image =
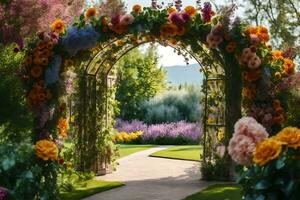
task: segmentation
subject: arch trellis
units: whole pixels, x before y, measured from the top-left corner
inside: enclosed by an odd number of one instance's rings
[[[111,153],[107,151],[99,155],[99,151],[108,144],[105,115],[107,119],[112,113],[107,112],[107,102],[110,98],[110,92],[107,87],[107,77],[115,63],[128,51],[144,43],[155,42],[170,46],[182,52],[191,54],[199,63],[205,76],[205,82],[202,89],[206,91],[205,106],[204,127],[205,131],[204,138],[205,149],[203,163],[211,165],[216,164],[215,149],[221,143],[226,146],[233,132],[235,122],[242,116],[241,109],[243,104],[243,113],[247,115],[253,114],[252,107],[267,107],[269,111],[268,115],[272,118],[272,124],[266,124],[262,118],[254,113],[255,118],[269,129],[270,134],[278,129],[285,121],[284,107],[277,85],[295,72],[295,65],[291,59],[279,51],[274,51],[267,43],[270,37],[267,29],[261,26],[251,27],[237,20],[233,22],[231,19],[234,7],[229,7],[219,15],[215,15],[210,4],[206,2],[203,9],[188,6],[182,11],[170,6],[166,8],[143,8],[136,4],[130,13],[123,12],[108,14],[94,8],[87,9],[67,30],[62,20],[58,19],[51,25],[52,29],[51,33],[43,33],[28,43],[25,61],[21,67],[20,72],[26,93],[26,97],[35,117],[32,141],[35,146],[36,158],[36,164],[43,172],[39,177],[40,182],[46,179],[55,186],[59,154],[62,148],[61,143],[67,138],[68,128],[66,97],[72,93],[70,85],[75,77],[73,71],[77,71],[79,92],[71,97],[80,98],[76,107],[79,118],[76,122],[77,126],[75,137],[78,153],[77,161],[79,170],[93,170],[98,171],[100,165],[110,159],[106,156]],[[231,162],[226,152],[222,157],[222,167],[225,172],[222,176],[228,176]],[[43,191],[47,193],[48,188],[43,186]],[[52,190],[48,194],[56,194]]]
[[[225,73],[224,68],[220,62],[214,58],[214,56],[207,47],[200,43],[196,44],[200,50],[194,53],[192,47],[187,43],[180,42],[173,44],[169,40],[152,38],[149,40],[143,40],[146,36],[139,34],[138,36],[132,35],[127,35],[117,39],[113,39],[95,49],[93,54],[89,60],[81,63],[81,67],[83,70],[86,77],[89,77],[94,80],[95,84],[93,86],[94,88],[90,90],[84,90],[84,92],[82,101],[93,102],[86,99],[92,96],[87,94],[91,91],[96,91],[97,83],[108,90],[107,78],[111,70],[119,59],[131,50],[143,44],[149,43],[158,43],[164,46],[170,46],[175,50],[188,55],[196,60],[199,64],[204,75],[205,98],[202,100],[204,105],[203,124],[203,142],[204,148],[202,157],[204,162],[212,162],[213,158],[213,146],[216,146],[217,135],[219,129],[225,130],[226,125],[225,118],[225,95],[224,91]],[[107,105],[103,107],[106,109],[100,111],[96,108],[96,104],[86,106],[92,106],[91,110],[96,110],[103,113],[98,113],[94,116],[89,116],[88,113],[84,114],[87,118],[102,116],[104,121],[103,126],[108,126],[106,124],[109,120],[109,116],[107,116]],[[97,120],[92,120],[95,124],[89,124],[94,127],[82,126],[80,133],[89,133],[95,129]],[[214,96],[219,96],[219,100],[213,102],[212,95],[208,95],[214,91]],[[214,122],[210,122],[210,117],[213,116],[217,120]],[[82,155],[85,155],[84,148],[78,148],[82,150]],[[105,96],[107,91],[99,95]],[[83,121],[89,121],[86,119],[82,118]],[[103,98],[98,96],[98,98]]]

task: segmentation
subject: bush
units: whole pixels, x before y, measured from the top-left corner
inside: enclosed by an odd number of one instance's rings
[[[168,145],[195,144],[199,144],[202,131],[200,123],[188,123],[183,121],[177,122],[158,124],[147,125],[142,122],[137,120],[133,120],[132,122],[125,121],[118,119],[115,129],[119,132],[119,142],[132,143],[158,144],[163,145]],[[129,140],[127,142],[125,138],[130,138],[130,135],[139,132],[139,131],[143,133],[140,138],[136,138],[132,136],[136,140]]]
[[[139,119],[144,121],[149,124],[165,123],[172,122],[182,121],[182,120],[190,122],[197,122],[201,117],[201,107],[200,100],[201,96],[200,89],[195,88],[191,87],[192,88],[186,88],[178,90],[167,92],[160,95],[156,96],[148,101],[143,102],[141,105],[142,114]]]

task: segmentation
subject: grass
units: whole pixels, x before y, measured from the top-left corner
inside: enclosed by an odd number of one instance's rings
[[[137,152],[149,149],[150,148],[156,147],[158,145],[142,145],[126,144],[119,144],[118,146],[119,150],[120,158],[124,157]]]
[[[83,186],[79,187],[77,187],[74,191],[70,192],[63,192],[59,195],[62,200],[79,200],[86,197],[108,190],[118,187],[122,186],[125,184],[118,182],[111,182],[95,180],[89,180],[84,183],[84,188]]]
[[[240,200],[242,199],[241,192],[241,188],[239,185],[235,184],[216,184],[205,189],[200,192],[187,197],[183,200]]]
[[[170,148],[153,153],[153,154],[150,155],[154,157],[159,157],[168,158],[185,160],[200,161],[200,154],[202,151],[202,147],[199,145],[182,145],[180,146],[170,147]]]

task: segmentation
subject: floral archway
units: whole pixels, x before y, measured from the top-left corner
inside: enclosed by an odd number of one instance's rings
[[[201,63],[207,78],[212,77],[205,86],[204,90],[208,90],[212,86],[212,82],[220,80],[224,81],[225,118],[222,123],[218,123],[212,118],[204,120],[208,131],[212,127],[225,127],[225,136],[215,142],[216,135],[215,128],[204,138],[205,144],[210,144],[208,150],[217,145],[227,145],[232,134],[235,122],[242,116],[242,106],[244,115],[252,115],[271,132],[278,130],[285,120],[284,109],[278,96],[277,83],[294,73],[295,67],[293,61],[279,51],[273,51],[271,46],[267,43],[270,37],[265,27],[251,27],[241,22],[237,19],[233,21],[232,16],[235,7],[225,8],[219,16],[215,14],[210,3],[205,3],[196,7],[188,6],[182,10],[178,7],[159,8],[155,5],[150,8],[143,8],[139,5],[135,5],[129,13],[114,13],[110,15],[102,15],[100,11],[95,8],[89,8],[69,27],[65,27],[64,22],[58,19],[51,25],[51,33],[42,33],[28,44],[27,57],[20,70],[26,93],[26,97],[33,111],[36,123],[33,132],[33,140],[37,158],[35,162],[45,170],[40,181],[46,181],[55,184],[57,166],[62,144],[67,135],[68,125],[66,114],[66,96],[72,92],[71,84],[74,77],[74,70],[83,75],[83,86],[85,91],[89,91],[83,109],[83,115],[88,115],[87,111],[96,108],[97,83],[105,87],[105,78],[116,61],[131,48],[147,42],[157,42],[177,48],[182,52],[190,52]],[[83,118],[89,121],[81,121],[87,129],[80,129],[89,133],[93,140],[97,141],[96,128],[94,124],[97,114]],[[253,108],[262,109],[269,108],[268,116],[261,116],[254,113]],[[230,168],[230,161],[227,157],[224,167]],[[214,97],[210,96],[206,101],[214,103]],[[215,153],[205,154],[214,160]],[[99,89],[104,97],[106,91]],[[88,163],[88,169],[94,163]],[[99,112],[104,112],[100,108]]]

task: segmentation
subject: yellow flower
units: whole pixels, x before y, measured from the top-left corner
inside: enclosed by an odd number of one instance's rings
[[[295,149],[300,147],[300,130],[294,127],[287,127],[280,131],[274,138],[276,140],[280,142],[289,147],[295,148]]]
[[[62,138],[66,138],[67,136],[67,130],[69,126],[67,119],[61,117],[58,121],[58,125],[57,126],[59,130],[59,134]]]
[[[177,9],[173,6],[172,6],[168,8],[168,13],[170,14],[174,12],[177,12]]]
[[[39,140],[35,145],[36,154],[37,156],[45,161],[49,160],[57,160],[58,156],[58,149],[56,145],[53,141],[47,140]]]
[[[224,129],[222,128],[221,127],[218,131],[217,138],[220,143],[225,137]]]
[[[262,166],[266,164],[270,161],[275,159],[280,155],[282,148],[280,143],[273,139],[267,139],[257,144],[254,152],[254,156],[253,159],[254,163],[260,166]]]
[[[142,7],[139,5],[137,4],[133,6],[132,9],[133,12],[138,13],[142,11]]]
[[[64,22],[60,19],[56,19],[51,25],[51,26],[52,31],[54,31],[60,34],[64,34],[65,32],[65,26]]]
[[[92,7],[88,9],[85,14],[86,18],[88,18],[88,19],[96,16],[97,11],[96,8]]]
[[[196,7],[190,6],[186,6],[188,7],[184,7],[186,8],[184,9],[187,14],[191,16],[195,16],[197,12],[198,11],[194,8]]]
[[[294,73],[295,69],[295,63],[290,59],[286,58],[285,60],[284,58],[284,69],[286,73],[286,74],[290,75],[290,74]]]
[[[282,53],[281,51],[277,50],[276,50],[272,52],[273,58],[275,60],[279,60],[283,58]]]

